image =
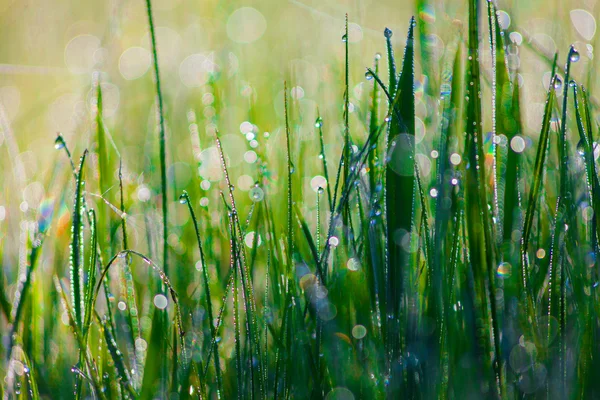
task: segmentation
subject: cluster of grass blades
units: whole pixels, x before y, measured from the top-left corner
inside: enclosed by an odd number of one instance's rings
[[[295,139],[297,106],[284,83],[284,120],[278,122],[285,145],[276,153],[254,148],[256,184],[246,192],[235,189],[226,144],[218,131],[213,139],[199,135],[193,111],[188,115],[192,146],[214,149],[221,178],[213,187],[213,201],[207,206],[208,187],[195,184],[177,194],[179,211],[168,211],[173,197],[167,183],[167,135],[151,1],[146,0],[156,88],[160,176],[154,207],[147,201],[133,221],[127,211],[134,207],[124,183],[122,157],[104,119],[100,74],[93,77],[94,144],[75,162],[63,136],[56,137],[55,146],[71,165],[68,174],[55,167],[47,185],[65,184],[61,197],[21,223],[22,249],[14,286],[0,273],[0,325],[3,329],[2,393],[4,398],[240,398],[412,399],[423,398],[595,398],[600,396],[599,283],[600,187],[593,99],[570,71],[581,56],[575,47],[554,56],[541,127],[529,137],[523,125],[518,70],[507,59],[520,51],[517,43],[509,43],[493,2],[468,1],[468,29],[456,31],[436,69],[426,54],[427,21],[411,19],[401,62],[395,62],[393,32],[386,28],[381,37],[388,51],[365,72],[366,108],[351,120],[348,18],[342,39],[345,57],[338,137],[330,138],[318,110],[314,130],[318,151]],[[428,93],[438,99],[437,109],[428,110],[428,149],[417,141],[414,51],[420,41],[423,73],[430,73]],[[323,174],[314,191],[303,191],[303,170]],[[424,149],[436,160],[426,174],[418,156]],[[191,222],[174,228],[167,216],[183,214]],[[146,240],[132,240],[130,230],[146,225]],[[54,268],[40,269],[42,254],[51,252]],[[330,139],[342,146],[333,160],[327,150]],[[311,151],[322,161],[315,166],[302,161]],[[490,69],[482,68],[481,51],[489,51]],[[61,254],[63,241],[71,243],[68,258]],[[68,240],[58,232],[70,220]],[[489,33],[489,47],[481,47],[483,32]],[[217,90],[221,82],[214,76],[207,84]]]

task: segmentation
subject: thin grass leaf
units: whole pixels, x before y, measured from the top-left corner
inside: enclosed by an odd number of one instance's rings
[[[61,299],[64,308],[68,317],[69,324],[81,351],[84,355],[82,358],[89,373],[90,373],[89,380],[94,393],[98,397],[102,399],[105,398],[100,385],[99,380],[95,372],[95,368],[92,367],[92,363],[87,352],[87,347],[83,340],[82,332],[75,319],[74,311],[68,302],[67,297],[57,276],[55,275],[53,279],[55,288]]]
[[[118,348],[117,342],[112,335],[110,327],[107,321],[96,314],[96,318],[102,329],[101,330],[104,336],[107,347],[114,364],[121,383],[126,389],[130,396],[136,399],[137,394],[132,384],[131,376],[127,368],[126,368],[122,352]]]
[[[180,202],[184,201],[187,205],[193,222],[200,254],[200,261],[202,265],[202,273],[205,293],[206,307],[211,335],[211,343],[213,346],[215,376],[217,388],[217,398],[220,399],[223,392],[223,385],[222,387],[220,360],[218,350],[218,344],[216,330],[214,324],[213,309],[211,295],[208,272],[208,266],[206,262],[197,220],[187,191],[184,190],[180,198]]]
[[[93,209],[88,211],[88,214],[91,222],[90,225],[90,257],[87,269],[87,283],[85,289],[84,301],[85,305],[84,313],[83,336],[84,343],[88,337],[89,329],[92,319],[93,303],[92,305],[93,295],[93,291],[96,281],[97,242],[96,219],[95,211]]]
[[[72,219],[70,258],[70,273],[71,299],[73,306],[74,317],[78,327],[82,330],[84,316],[83,311],[85,310],[84,299],[84,261],[83,263],[84,249],[83,216],[84,212],[83,201],[84,182],[83,178],[84,172],[83,167],[87,153],[87,149],[81,157],[77,174]]]
[[[486,332],[480,339],[485,343],[480,355],[483,362],[482,369],[483,379],[489,383],[490,390],[497,397],[503,397],[504,375],[502,370],[499,325],[495,295],[495,275],[496,271],[495,246],[492,236],[491,219],[489,215],[486,179],[486,175],[483,161],[485,157],[483,146],[481,96],[481,83],[479,59],[479,9],[477,0],[469,0],[469,38],[468,42],[469,56],[467,77],[468,85],[468,94],[466,124],[466,141],[465,146],[467,163],[465,185],[465,198],[468,205],[466,220],[474,283],[475,308],[473,312],[480,322],[476,328]],[[491,344],[487,338],[491,338]]]
[[[371,96],[371,101],[368,120],[369,133],[375,133],[380,125],[379,120],[380,88],[378,84],[374,81],[373,84],[373,88]],[[377,149],[377,143],[375,143],[371,146],[374,147],[369,153],[369,187],[372,192],[377,192],[376,188],[378,184],[380,168],[377,167],[376,162],[378,154]],[[374,69],[375,75],[379,75],[379,60],[381,59],[381,55],[377,54],[374,59]],[[375,76],[368,71],[366,73],[366,78],[370,80]]]
[[[159,147],[160,151],[159,155],[160,161],[161,183],[161,201],[163,220],[163,263],[166,274],[168,272],[168,264],[167,260],[168,254],[168,245],[167,241],[168,233],[168,207],[167,190],[168,186],[166,172],[166,140],[163,99],[161,87],[156,38],[154,22],[153,18],[151,0],[146,0],[146,5],[152,50],[153,65],[158,107],[159,131]]]
[[[246,316],[246,327],[248,336],[250,359],[256,357],[257,363],[258,388],[262,398],[265,394],[265,384],[262,380],[263,375],[262,371],[264,367],[262,364],[261,347],[259,342],[260,334],[257,329],[257,310],[252,280],[245,254],[243,234],[236,205],[235,198],[233,194],[233,186],[230,179],[226,164],[221,142],[217,132],[217,137],[216,141],[225,178],[231,203],[231,218],[235,228],[231,231],[237,235],[236,242],[232,244],[232,251],[234,251],[237,258],[236,266],[240,269],[240,277],[242,285],[242,294]],[[250,360],[249,362],[251,378],[251,383],[254,389],[255,384],[254,379],[255,374],[254,369],[254,363]],[[254,390],[251,391],[253,396]]]
[[[328,200],[329,207],[331,212],[333,212],[333,201],[332,197],[327,163],[327,159],[325,149],[324,139],[323,132],[323,120],[320,115],[318,108],[317,111],[317,118],[315,122],[315,128],[317,128],[319,133],[320,151],[319,158],[321,158],[323,167],[323,172],[327,185],[326,185]]]

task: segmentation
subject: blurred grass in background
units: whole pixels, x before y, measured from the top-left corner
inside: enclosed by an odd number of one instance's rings
[[[457,216],[475,203],[463,194],[462,183],[469,160],[468,123],[477,121],[457,99],[470,90],[466,79],[469,1],[278,2],[154,1],[153,6],[166,120],[169,280],[178,295],[188,359],[180,347],[174,302],[146,260],[120,252],[99,297],[88,344],[98,370],[85,366],[53,276],[69,288],[69,259],[76,187],[69,161],[55,139],[60,132],[72,155],[78,174],[79,156],[88,148],[84,186],[86,208],[98,210],[97,232],[102,268],[122,249],[137,250],[163,269],[160,168],[151,45],[145,2],[111,0],[103,3],[10,1],[0,2],[0,193],[0,242],[3,360],[0,370],[6,395],[61,397],[90,396],[95,383],[106,391],[101,397],[199,395],[230,397],[363,398],[392,396],[474,398],[494,391],[484,367],[494,359],[477,353],[486,323],[472,316],[485,309],[473,288],[473,271],[479,264],[469,259],[478,230],[460,217],[438,227],[442,207]],[[484,151],[485,181],[493,224],[511,228],[494,230],[494,248],[499,255],[490,280],[498,279],[499,292],[484,294],[482,302],[497,299],[502,336],[502,397],[551,396],[568,365],[570,384],[559,388],[582,398],[599,394],[593,383],[595,360],[575,357],[577,350],[598,355],[595,282],[590,271],[583,286],[556,294],[548,289],[553,277],[549,256],[564,243],[561,263],[597,267],[593,191],[587,200],[583,173],[596,164],[579,156],[570,161],[572,225],[580,237],[557,240],[559,164],[556,145],[562,119],[558,103],[545,113],[554,53],[560,51],[559,66],[564,65],[570,44],[581,54],[569,72],[593,96],[597,86],[595,57],[597,1],[582,2],[498,2],[497,21],[506,41],[506,68],[520,89],[515,111],[520,133],[494,153],[492,100],[504,93],[503,104],[513,101],[513,91],[494,87],[486,4],[480,3],[480,54],[484,143],[474,146]],[[334,192],[338,162],[344,150],[345,47],[348,43],[348,132],[354,155],[388,114],[385,96],[375,112],[372,99],[374,81],[364,71],[379,59],[379,76],[388,81],[384,28],[390,28],[399,71],[411,15],[416,15],[414,97],[414,158],[421,178],[410,217],[414,233],[391,239],[411,255],[405,285],[413,285],[398,305],[410,311],[390,317],[416,329],[401,336],[399,364],[418,374],[395,375],[380,314],[375,273],[387,278],[385,229],[380,207],[384,160],[393,172],[413,179],[413,172],[378,140],[373,178],[363,193],[344,180]],[[531,236],[531,293],[523,295],[519,282],[522,256],[518,249],[533,178],[544,182]],[[16,337],[9,338],[11,305],[19,304],[20,284],[36,266]],[[540,171],[533,168],[544,116],[551,116],[551,155]],[[224,322],[216,340],[209,323],[203,272],[207,270],[215,320],[227,293]],[[342,223],[330,213],[329,191],[352,204],[351,216]],[[569,152],[588,153],[580,141],[569,96]],[[234,212],[216,143],[218,129],[238,209]],[[442,132],[448,136],[447,167],[458,174],[438,179]],[[85,248],[82,265],[92,266],[91,223],[83,213]],[[436,288],[444,291],[444,310],[457,313],[448,328],[434,304]],[[497,162],[518,164],[518,174],[492,179]],[[195,209],[206,262],[202,260],[187,202]],[[287,84],[290,165],[287,160],[283,81]],[[498,196],[513,187],[512,208],[497,210]],[[539,338],[553,342],[558,335],[570,352],[550,349]],[[547,311],[552,295],[561,300],[561,309]],[[452,263],[453,273],[442,276],[437,267]],[[318,269],[324,267],[332,282],[326,287]],[[220,368],[214,367],[213,348],[219,348]],[[436,203],[438,197],[452,199],[452,208]],[[511,152],[528,155],[517,160],[502,158]],[[580,324],[569,330],[565,312]],[[349,16],[347,43],[343,41],[346,12]],[[98,119],[98,81],[103,95]],[[314,257],[331,247],[332,257]],[[499,135],[513,129],[499,123]],[[563,357],[555,371],[555,351]],[[597,120],[592,114],[589,126],[596,130]],[[110,336],[123,354],[120,361]]]

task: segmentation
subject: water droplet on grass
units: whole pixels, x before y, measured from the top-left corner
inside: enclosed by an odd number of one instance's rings
[[[578,62],[580,59],[580,54],[575,48],[571,48],[570,55],[569,53],[569,58],[572,63]]]
[[[342,37],[342,42],[347,42],[348,38],[346,34],[345,33]]]
[[[365,78],[368,80],[372,80],[373,78],[374,77],[372,72],[370,71],[366,71],[365,74]]]
[[[63,138],[61,137],[63,136],[58,136],[55,140],[55,141],[54,145],[55,149],[59,150],[65,147],[65,143]]]
[[[315,128],[321,128],[323,124],[323,121],[321,117],[320,117],[316,119],[315,124]]]
[[[263,189],[258,186],[254,186],[249,192],[250,197],[252,201],[257,202],[261,202],[264,198],[264,193]]]
[[[393,34],[392,30],[386,27],[384,31],[384,36],[387,38],[391,38]]]
[[[579,141],[577,145],[577,151],[579,155],[584,156],[585,154],[585,142],[583,139]]]
[[[188,200],[187,201],[187,197],[185,193],[183,194],[181,194],[179,198],[179,203],[182,204],[187,204]]]
[[[554,89],[556,90],[560,90],[562,87],[563,82],[560,76],[556,75],[555,78],[554,85]]]

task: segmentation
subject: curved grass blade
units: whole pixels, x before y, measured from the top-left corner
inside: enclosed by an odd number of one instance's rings
[[[208,316],[209,326],[211,334],[211,343],[213,346],[214,364],[217,388],[217,398],[220,399],[223,392],[220,362],[218,350],[218,341],[216,340],[216,329],[214,325],[214,321],[213,310],[207,265],[206,262],[199,229],[197,220],[187,191],[184,190],[180,198],[180,201],[184,200],[187,205],[193,222],[200,254],[200,261],[202,265],[202,273],[205,292],[206,306]]]
[[[130,257],[126,257],[124,263],[122,271],[125,291],[125,295],[127,303],[127,322],[129,327],[130,337],[133,348],[131,363],[133,367],[134,374],[134,378],[132,383],[136,389],[139,388],[143,379],[144,351],[138,351],[135,344],[141,337],[140,327],[134,282],[131,270],[131,261]],[[124,202],[122,166],[122,160],[120,157],[119,162],[119,183],[120,205],[120,212],[123,217],[121,219],[121,227],[123,239],[123,250],[130,248],[128,244],[127,223]]]
[[[101,327],[109,353],[113,361],[121,383],[126,389],[129,394],[133,398],[137,398],[137,394],[133,386],[131,376],[127,368],[126,368],[122,352],[118,348],[115,338],[112,336],[111,329],[106,320],[101,318],[96,313],[96,317]]]
[[[231,203],[231,221],[234,225],[235,229],[231,231],[237,235],[236,247],[232,247],[238,260],[236,264],[239,267],[242,286],[242,294],[246,316],[246,327],[249,338],[248,342],[250,358],[256,357],[257,363],[256,362],[258,380],[258,384],[255,386],[254,377],[254,363],[250,360],[249,364],[250,368],[251,380],[253,387],[257,386],[262,397],[266,395],[265,383],[262,379],[264,375],[261,371],[265,368],[262,364],[261,346],[259,340],[260,336],[260,332],[258,331],[257,310],[252,280],[246,259],[245,250],[243,246],[244,241],[242,236],[243,232],[241,226],[233,192],[233,186],[230,179],[226,164],[222,146],[217,131],[217,136],[216,141],[225,178],[225,181],[229,189],[228,192]],[[290,176],[293,171],[290,162],[288,165],[288,172]],[[251,394],[254,395],[254,389]]]
[[[591,126],[590,115],[585,92],[582,86],[583,97],[583,109],[584,117],[580,108],[577,90],[577,83],[571,84],[573,91],[577,125],[580,137],[579,143],[577,147],[578,152],[584,157],[589,195],[593,209],[600,210],[600,184],[594,158],[594,147],[593,136],[591,130]],[[598,218],[594,218],[593,221],[595,223],[596,237],[600,239],[600,222]]]
[[[102,399],[105,399],[96,371],[94,367],[92,367],[92,362],[87,351],[87,347],[83,340],[82,332],[75,319],[74,311],[69,304],[67,297],[57,276],[54,274],[54,286],[61,299],[62,305],[67,313],[69,324],[77,342],[80,350],[83,355],[82,359],[84,360],[86,367],[90,374],[90,382],[93,390],[96,396]]]

